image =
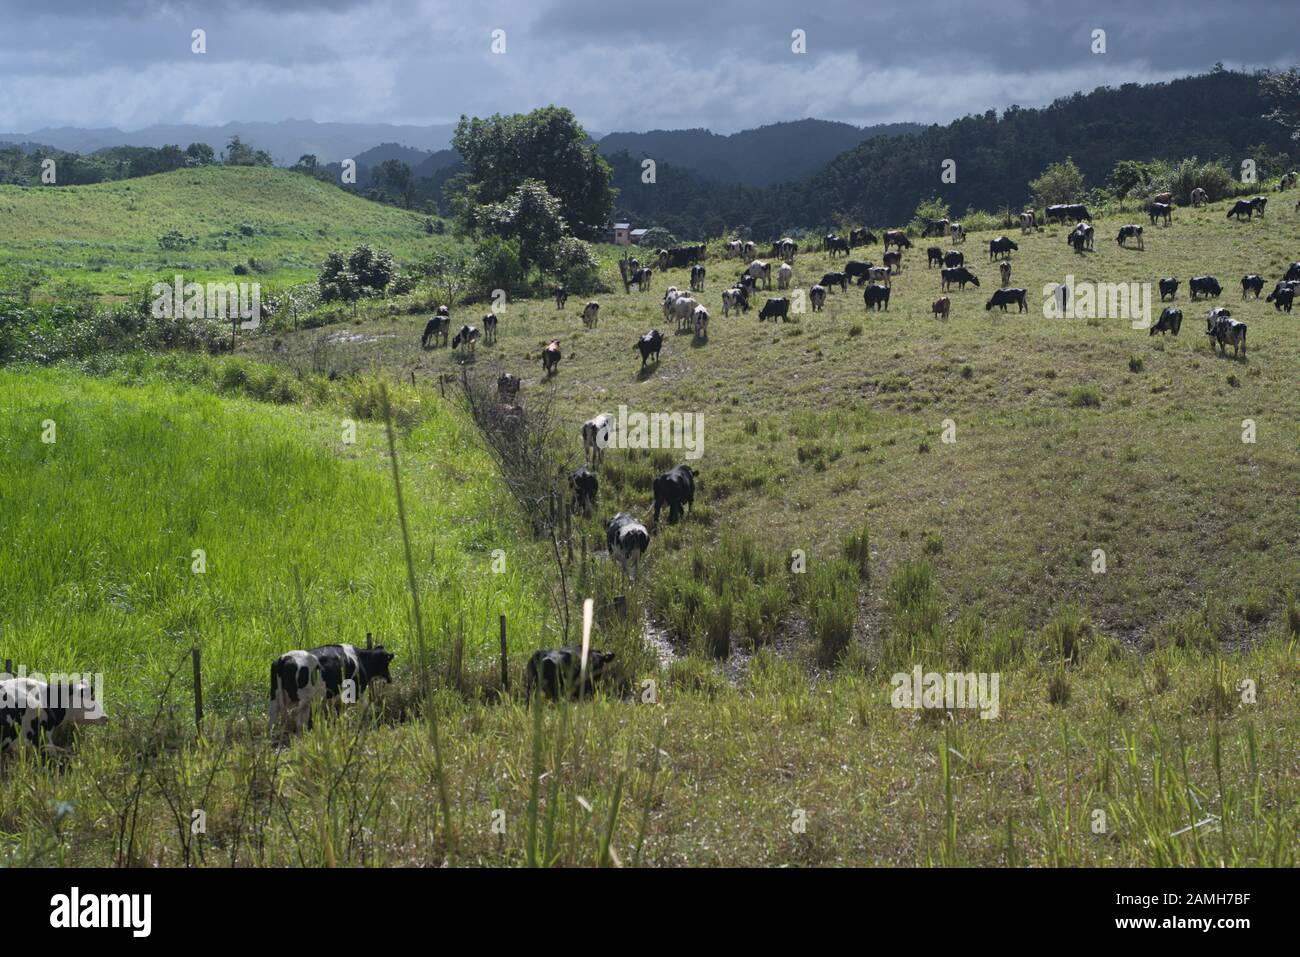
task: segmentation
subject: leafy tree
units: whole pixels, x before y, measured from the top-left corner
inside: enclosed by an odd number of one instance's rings
[[[613,204],[610,168],[569,110],[550,106],[526,114],[496,115],[486,119],[461,117],[451,144],[463,159],[466,175],[457,184],[467,192],[470,205],[502,203],[528,179],[540,181],[560,202],[561,214],[577,235],[590,236],[605,225]]]
[[[1084,178],[1082,173],[1069,156],[1065,161],[1049,165],[1040,176],[1029,182],[1029,187],[1037,206],[1078,202],[1082,200],[1084,189]]]
[[[547,273],[554,268],[560,240],[568,234],[560,200],[549,192],[543,183],[529,178],[516,188],[503,202],[484,205],[476,211],[476,221],[482,232],[516,241],[520,266],[526,277],[535,266]]]
[[[424,267],[424,271],[435,290],[441,294],[442,301],[451,306],[463,290],[469,279],[469,257],[458,249],[454,251],[441,251],[434,254]]]
[[[499,288],[511,292],[525,286],[526,274],[521,264],[518,243],[514,240],[508,240],[498,236],[492,235],[484,238],[476,244],[469,271],[471,280],[475,287],[486,292]]]
[[[1260,79],[1261,91],[1271,107],[1264,117],[1280,125],[1289,132],[1291,139],[1295,140],[1300,139],[1300,68],[1294,67],[1288,70],[1265,73]]]
[[[226,166],[273,166],[272,158],[269,153],[256,149],[250,145],[243,143],[237,134],[232,136],[227,146],[225,158]]]
[[[581,294],[593,292],[599,290],[599,262],[590,244],[571,236],[565,236],[557,244],[553,273],[569,291]]]
[[[196,142],[189,145],[185,151],[188,165],[195,166],[213,165],[215,161],[215,151],[209,144]]]
[[[410,208],[414,197],[414,181],[411,169],[407,164],[394,158],[386,160],[373,169],[371,175],[372,187],[382,193],[400,200],[405,207]]]
[[[333,252],[328,255],[318,278],[318,284],[323,302],[338,301],[353,302],[361,298],[382,295],[396,278],[396,270],[392,256],[387,251],[376,251],[364,244],[355,248],[345,259],[342,253]]]
[[[640,244],[643,248],[654,249],[671,247],[678,244],[678,239],[671,231],[659,226],[649,228],[642,238]]]

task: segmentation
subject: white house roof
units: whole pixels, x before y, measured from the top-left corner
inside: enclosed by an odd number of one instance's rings
[[[630,229],[630,223],[615,223],[613,226],[614,229]]]

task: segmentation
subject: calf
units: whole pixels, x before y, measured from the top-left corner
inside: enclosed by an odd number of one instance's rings
[[[629,514],[620,512],[606,524],[607,544],[611,557],[618,562],[625,575],[635,580],[639,563],[649,544],[649,534],[644,525],[634,519]]]
[[[439,338],[445,345],[449,334],[450,317],[446,315],[437,314],[427,321],[421,340],[421,346],[425,349],[429,348],[431,340],[436,345]]]
[[[542,362],[545,374],[549,377],[557,370],[562,357],[559,340],[552,340],[542,349]]]
[[[1001,286],[1004,287],[1008,286],[1011,278],[1012,266],[1009,260],[1003,260],[999,265]]]
[[[581,428],[581,432],[585,454],[589,454],[591,463],[593,467],[600,461],[609,442],[611,429],[614,423],[614,417],[608,414],[601,414],[584,422]]]
[[[869,312],[873,307],[876,311],[887,310],[891,292],[891,286],[872,283],[864,287],[864,303]]]
[[[882,262],[885,267],[897,274],[901,274],[901,270],[902,254],[901,250],[883,252]]]
[[[1218,298],[1221,294],[1222,290],[1218,280],[1211,276],[1192,277],[1189,283],[1191,300],[1195,301],[1200,295],[1209,298]]]
[[[810,303],[813,311],[818,312],[822,311],[827,293],[827,289],[819,284],[812,286],[809,292]]]
[[[1151,225],[1155,225],[1158,220],[1162,220],[1165,226],[1171,225],[1171,205],[1164,203],[1154,202],[1149,205],[1147,210],[1149,215]]]
[[[472,356],[475,351],[475,347],[479,337],[479,330],[475,327],[467,325],[463,325],[461,329],[452,341],[452,351],[459,349],[463,344],[467,349]]]
[[[585,327],[590,329],[597,325],[600,305],[597,301],[589,301],[585,306],[582,313],[582,320]]]
[[[1249,274],[1241,279],[1242,293],[1242,298],[1246,300],[1248,292],[1253,291],[1256,299],[1260,297],[1265,281],[1263,277],[1257,274]]]
[[[1013,250],[1018,250],[1018,244],[1013,240],[1006,236],[1001,236],[989,241],[989,258],[991,262],[1001,254],[1010,259],[1010,255]]]
[[[692,509],[695,487],[695,473],[689,465],[681,464],[655,478],[653,484],[653,522],[658,525],[661,508],[666,505],[669,509],[668,523],[674,524],[681,518],[684,505],[688,510]]]
[[[570,482],[573,493],[573,509],[580,511],[584,515],[588,515],[597,498],[599,483],[596,475],[583,466],[578,468],[570,477]]]
[[[977,277],[966,268],[962,267],[948,268],[941,270],[941,289],[945,291],[949,289],[953,283],[957,283],[963,291],[968,282],[978,288],[980,283]]]
[[[1257,212],[1262,219],[1264,215],[1268,200],[1265,196],[1256,196],[1249,201],[1252,208],[1252,212]]]
[[[696,339],[707,339],[708,333],[709,314],[706,308],[702,305],[697,305],[693,313],[693,319],[694,335]]]
[[[490,343],[495,343],[497,338],[498,318],[494,313],[489,313],[482,318],[485,332],[485,342]]]
[[[1279,282],[1265,300],[1272,303],[1276,311],[1285,311],[1290,313],[1292,309],[1295,291],[1297,283]]]
[[[949,297],[942,297],[932,302],[932,313],[935,317],[945,319],[949,318],[951,303]]]
[[[1160,300],[1164,301],[1167,296],[1170,301],[1174,301],[1180,283],[1178,279],[1174,277],[1167,277],[1159,279]]]
[[[1018,305],[1018,312],[1028,312],[1027,299],[1027,291],[1023,288],[1003,288],[995,291],[986,304],[986,311],[990,311],[995,306],[1000,307],[1001,311],[1006,312],[1007,306],[1014,303]]]
[[[61,750],[55,739],[80,724],[101,724],[108,720],[89,683],[64,681],[50,683],[26,677],[0,679],[0,755],[14,753],[21,748],[40,748],[48,755],[55,755]]]
[[[763,321],[769,318],[773,320],[779,318],[784,322],[788,321],[789,299],[782,297],[767,299],[758,316],[759,321]]]
[[[640,337],[633,348],[640,351],[643,369],[649,359],[653,358],[657,364],[663,340],[663,334],[656,329]]]
[[[1153,325],[1149,331],[1149,336],[1154,336],[1157,332],[1163,336],[1166,331],[1177,337],[1179,333],[1183,316],[1182,311],[1174,307],[1165,307],[1162,311],[1157,323]]]
[[[355,703],[373,679],[391,680],[389,665],[395,656],[380,645],[372,649],[360,649],[350,644],[333,644],[312,649],[289,651],[272,663],[269,716],[269,731],[286,730],[299,733],[312,727],[312,708],[318,702],[332,702],[336,708]]]
[[[944,253],[941,247],[936,246],[932,246],[927,248],[927,268],[932,268],[935,264],[943,265],[944,261]]]
[[[557,650],[538,650],[533,653],[526,668],[524,691],[526,707],[530,707],[535,687],[539,689],[546,699],[558,700],[562,697],[573,700],[593,695],[595,686],[604,676],[605,669],[614,658],[616,653],[591,649],[588,654],[586,674],[582,674],[580,649],[562,648]]]
[[[1143,226],[1133,224],[1129,224],[1121,227],[1117,236],[1116,241],[1119,246],[1123,247],[1127,247],[1127,240],[1131,238],[1135,239],[1139,250],[1144,250]]]

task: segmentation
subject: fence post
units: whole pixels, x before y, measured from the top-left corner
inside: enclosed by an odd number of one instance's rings
[[[501,614],[499,620],[500,656],[501,675],[502,685],[505,692],[509,693],[509,682],[507,640],[507,619],[505,614]]]
[[[366,646],[367,650],[373,649],[372,637],[372,633],[368,632],[366,634]]]
[[[201,671],[201,654],[199,646],[195,646],[192,650],[193,672],[193,689],[196,729],[201,733],[202,729],[203,715]]]
[[[13,672],[12,663],[11,659],[6,657],[4,660],[4,674],[7,676],[12,676]]]

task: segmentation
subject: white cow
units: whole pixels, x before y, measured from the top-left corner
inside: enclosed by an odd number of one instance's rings
[[[614,424],[614,416],[603,413],[583,423],[581,430],[585,455],[589,455],[591,464],[596,465],[603,456],[604,449],[608,446],[611,430]]]
[[[671,304],[672,315],[676,318],[679,329],[687,327],[691,321],[695,308],[701,304],[690,295],[679,295]]]
[[[784,261],[778,270],[778,289],[787,289],[790,285],[793,274],[793,269],[790,263]]]
[[[709,319],[709,314],[706,308],[702,305],[698,305],[693,312],[694,334],[696,338],[707,338],[707,331]]]
[[[771,274],[771,267],[769,263],[755,259],[749,265],[745,270],[757,283],[760,279],[764,280],[765,288],[770,288]]]

